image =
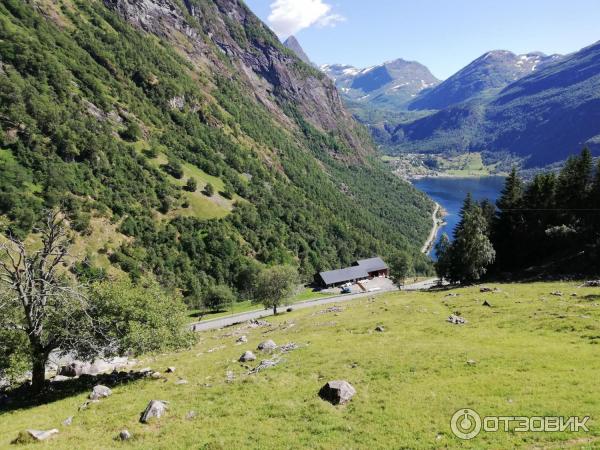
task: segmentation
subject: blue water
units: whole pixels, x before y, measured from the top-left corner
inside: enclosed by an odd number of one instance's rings
[[[442,206],[447,213],[444,220],[448,223],[439,232],[436,240],[436,244],[445,232],[452,240],[452,234],[454,229],[460,220],[459,213],[466,195],[470,192],[475,200],[479,200],[488,199],[495,202],[499,195],[504,185],[504,177],[460,178],[450,178],[435,177],[431,178],[425,178],[413,181],[414,186],[427,194]],[[432,251],[431,257],[435,258],[435,251]]]

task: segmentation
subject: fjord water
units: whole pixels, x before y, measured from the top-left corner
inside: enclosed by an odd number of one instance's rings
[[[418,179],[413,181],[413,185],[430,196],[435,201],[440,204],[447,214],[445,218],[446,225],[439,231],[436,240],[436,244],[444,232],[451,238],[454,229],[459,221],[459,214],[465,197],[470,192],[474,199],[478,201],[488,199],[495,203],[504,185],[504,177],[493,176],[495,177],[465,178],[435,177]],[[435,259],[435,251],[432,251],[431,256]]]

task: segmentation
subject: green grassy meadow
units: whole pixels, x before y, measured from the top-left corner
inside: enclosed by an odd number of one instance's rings
[[[112,396],[77,412],[89,391],[37,407],[0,412],[0,448],[9,448],[9,444],[23,428],[60,429],[59,436],[30,448],[91,449],[133,448],[171,449],[196,448],[225,449],[420,449],[443,448],[487,449],[527,449],[600,448],[600,392],[597,387],[600,369],[600,288],[580,288],[577,282],[561,283],[491,284],[501,291],[483,294],[475,287],[432,293],[393,293],[341,303],[342,312],[318,313],[326,307],[297,311],[269,319],[274,326],[236,331],[240,326],[203,333],[195,348],[177,353],[143,358],[138,365],[163,371],[169,366],[176,366],[175,374],[165,374],[165,381],[146,379],[114,387]],[[462,408],[472,408],[483,416],[591,416],[588,433],[482,433],[471,441],[462,441],[452,435],[449,424],[452,414]],[[254,350],[259,360],[268,358],[255,350],[258,343],[271,338],[279,345],[294,341],[302,347],[284,355],[280,366],[251,375],[237,359],[246,350]],[[316,395],[325,381],[347,379],[358,392],[347,406],[331,406]],[[149,425],[139,424],[138,418],[151,399],[170,401],[168,415]],[[468,320],[466,325],[451,325],[445,318],[456,312]],[[134,435],[131,441],[121,442],[114,439],[124,427]],[[237,334],[246,334],[250,342],[240,345],[235,343]],[[71,426],[60,425],[71,414],[74,418]],[[226,382],[227,370],[235,374],[234,382]],[[374,332],[376,325],[384,325],[385,333]],[[180,377],[190,381],[185,385],[174,384]],[[185,418],[192,409],[198,415],[192,420]],[[486,299],[492,307],[481,306]],[[564,296],[550,295],[559,290]]]

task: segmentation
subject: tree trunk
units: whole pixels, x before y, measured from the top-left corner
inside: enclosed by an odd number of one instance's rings
[[[45,372],[47,357],[45,354],[39,354],[35,353],[37,354],[32,355],[32,391],[35,393],[40,393],[44,389],[45,379]]]
[[[277,315],[277,305],[273,305],[273,311],[274,315]]]

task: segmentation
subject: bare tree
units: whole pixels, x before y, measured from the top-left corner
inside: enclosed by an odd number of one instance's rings
[[[6,329],[27,334],[29,344],[28,352],[31,360],[32,380],[32,389],[37,392],[43,390],[45,379],[45,367],[50,353],[57,348],[65,349],[78,348],[90,351],[94,340],[93,334],[85,331],[93,329],[93,322],[88,313],[88,305],[82,289],[76,287],[60,269],[68,255],[69,240],[64,221],[60,213],[55,210],[47,214],[44,226],[36,231],[41,237],[41,248],[33,251],[28,250],[24,242],[10,235],[7,241],[0,245],[0,289],[5,291],[0,302],[0,326]]]

